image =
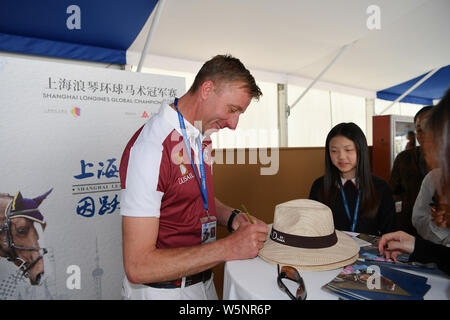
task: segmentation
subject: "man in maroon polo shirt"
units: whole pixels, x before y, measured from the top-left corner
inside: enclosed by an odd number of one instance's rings
[[[225,261],[255,257],[263,246],[269,227],[263,222],[253,217],[254,224],[250,223],[246,215],[223,204],[215,198],[211,173],[211,146],[209,135],[223,128],[235,129],[240,116],[247,108],[252,98],[258,99],[262,94],[252,75],[238,59],[228,55],[218,55],[205,63],[197,75],[192,86],[187,93],[173,103],[163,102],[159,112],[135,133],[127,145],[122,156],[120,168],[121,186],[121,204],[123,243],[123,254],[125,273],[122,296],[127,299],[217,299],[211,268]],[[233,231],[228,237],[215,241],[217,223]]]

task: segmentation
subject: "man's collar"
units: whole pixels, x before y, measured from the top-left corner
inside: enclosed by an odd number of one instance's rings
[[[182,135],[182,131],[180,126],[179,119],[177,111],[173,108],[172,108],[168,102],[166,102],[162,104],[161,111],[161,116],[169,122],[177,131],[181,135]],[[203,134],[195,127],[188,121],[184,118],[184,120],[186,128],[186,133],[188,137],[188,138],[192,138],[196,139],[200,136],[201,140],[205,139],[204,138]]]

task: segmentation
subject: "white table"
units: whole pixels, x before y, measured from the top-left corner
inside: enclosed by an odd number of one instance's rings
[[[277,281],[277,266],[269,263],[258,257],[253,259],[225,262],[223,296],[223,300],[285,300],[290,298],[285,293],[278,288]],[[338,297],[320,288],[332,280],[341,272],[343,268],[327,271],[299,271],[304,280],[308,296],[306,300],[337,300]],[[401,269],[401,270],[424,276],[428,278],[427,283],[431,285],[430,289],[424,297],[424,299],[437,300],[450,300],[450,278],[443,276]],[[292,293],[296,291],[296,284],[292,281],[288,281],[287,284]]]

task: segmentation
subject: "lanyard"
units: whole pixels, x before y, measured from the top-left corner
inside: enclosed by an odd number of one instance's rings
[[[177,106],[178,98],[175,98],[174,105],[177,111],[179,119],[180,126],[182,131],[183,138],[191,163],[196,179],[199,184],[201,192],[204,208],[207,215],[209,216],[208,209],[208,205],[207,192],[205,170],[204,165],[202,145],[201,146],[200,138],[197,138],[197,143],[200,161],[200,173],[201,183],[195,168],[196,167],[192,157],[190,144],[187,136],[185,123],[184,119]]]
[[[339,177],[339,182],[341,194],[343,199],[344,206],[349,220],[352,224],[351,228],[351,232],[354,232],[356,227],[358,216],[359,206],[360,204],[361,190],[358,191],[358,195],[356,203],[353,221],[353,223],[350,215],[350,211],[348,205],[347,199],[346,198],[344,189]]]

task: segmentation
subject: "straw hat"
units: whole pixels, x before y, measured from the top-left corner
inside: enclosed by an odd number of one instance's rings
[[[334,224],[331,209],[322,203],[313,200],[299,199],[280,204],[275,207],[274,222],[264,246],[258,254],[263,259],[274,264],[290,265],[302,270],[318,271],[336,269],[352,263],[358,258],[359,245],[347,235],[334,229]]]

